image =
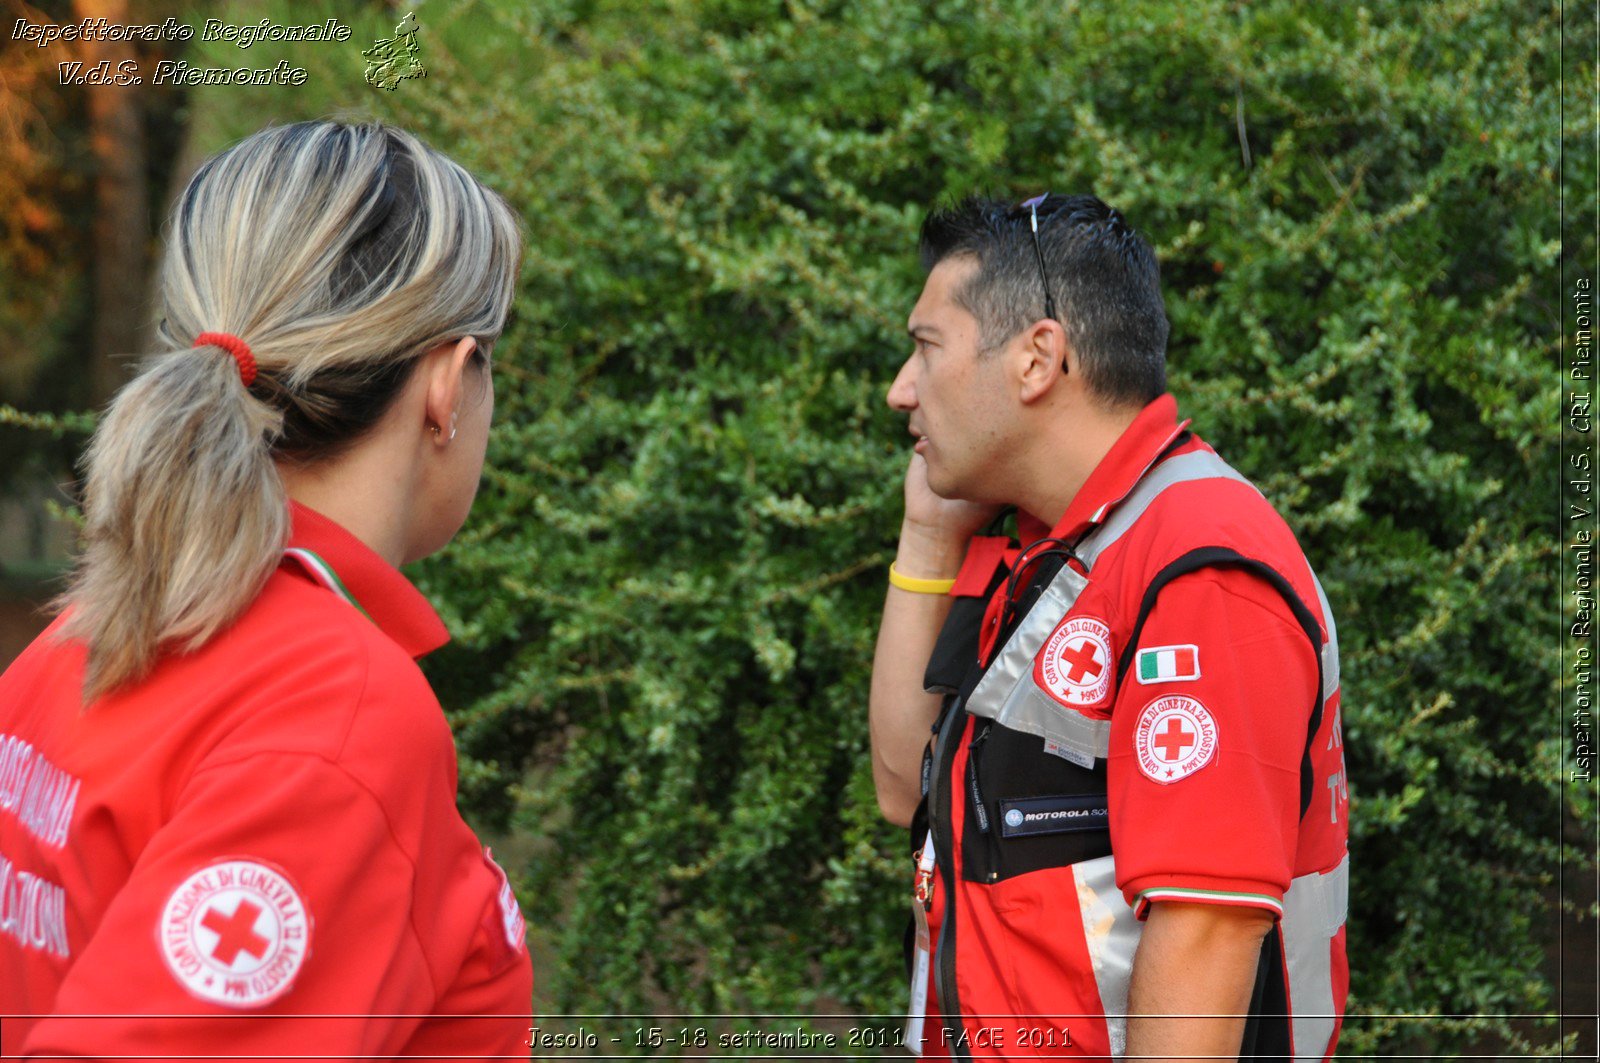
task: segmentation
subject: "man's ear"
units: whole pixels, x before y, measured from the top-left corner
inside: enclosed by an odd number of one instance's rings
[[[1024,333],[1018,357],[1021,370],[1019,397],[1024,404],[1032,404],[1044,398],[1075,368],[1075,357],[1062,324],[1051,319],[1040,319]]]
[[[425,429],[432,434],[434,442],[441,446],[447,445],[454,436],[465,386],[464,378],[469,360],[477,347],[477,340],[469,336],[452,343],[441,344],[423,356],[422,372],[426,374],[425,414],[426,422]]]

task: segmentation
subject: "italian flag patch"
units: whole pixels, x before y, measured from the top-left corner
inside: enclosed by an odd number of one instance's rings
[[[1158,647],[1140,650],[1137,656],[1136,678],[1139,683],[1145,685],[1173,681],[1194,680],[1200,677],[1197,645],[1178,645]]]

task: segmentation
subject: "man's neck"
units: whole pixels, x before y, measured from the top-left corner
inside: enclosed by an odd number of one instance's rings
[[[1138,408],[1108,411],[1095,408],[1073,417],[1055,419],[1023,459],[1023,487],[1015,501],[1019,507],[1052,527],[1058,524],[1095,469],[1138,415]]]

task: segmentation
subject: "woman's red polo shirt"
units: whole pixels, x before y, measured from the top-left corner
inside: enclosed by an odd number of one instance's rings
[[[436,613],[401,574],[333,521],[296,504],[290,554],[240,620],[196,652],[165,657],[147,679],[84,708],[80,702],[85,650],[47,629],[0,678],[0,1049],[5,1055],[525,1055],[533,983],[521,914],[504,875],[457,813],[455,747],[440,706],[414,660],[449,638]]]

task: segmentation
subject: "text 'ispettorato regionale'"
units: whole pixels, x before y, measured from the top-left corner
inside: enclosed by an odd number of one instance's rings
[[[230,23],[220,19],[206,19],[199,29],[171,17],[155,23],[118,23],[99,16],[70,23],[37,22],[17,18],[12,28],[11,39],[45,47],[61,42],[185,42],[197,38],[202,42],[225,42],[246,50],[260,42],[347,42],[352,36],[351,28],[335,17],[308,24],[279,23],[266,18],[252,23]],[[307,71],[282,59],[271,67],[203,67],[181,60],[161,59],[149,73],[149,83],[157,85],[243,84],[264,85],[301,85],[307,79]],[[108,59],[90,65],[79,60],[58,63],[61,83],[83,85],[137,85],[147,80],[138,60],[126,59],[114,63]]]

